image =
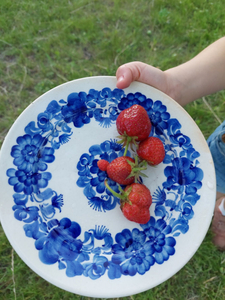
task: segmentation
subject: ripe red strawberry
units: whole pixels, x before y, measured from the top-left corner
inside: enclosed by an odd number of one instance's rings
[[[121,209],[124,215],[128,220],[141,224],[145,224],[149,221],[150,217],[150,211],[149,209],[152,203],[152,199],[150,191],[145,185],[137,183],[132,183],[134,184],[128,185],[123,191],[120,187],[121,194],[119,194],[114,191],[108,186],[107,182],[105,182],[106,187],[111,191],[113,195],[119,198],[120,198],[121,204]]]
[[[150,137],[145,140],[141,142],[140,143],[137,152],[138,156],[142,159],[146,161],[147,161],[148,164],[153,165],[157,165],[163,161],[165,156],[165,151],[164,146],[162,142],[159,138],[155,137]]]
[[[126,187],[124,191],[129,193],[128,198],[129,202],[122,203],[121,205],[121,209],[124,215],[128,220],[141,224],[145,224],[149,221],[150,217],[150,213],[149,209],[152,202],[152,199],[150,191],[145,185],[137,183],[133,183],[132,185]]]
[[[134,105],[122,111],[119,115],[116,121],[116,125],[118,133],[121,135],[122,142],[124,146],[131,142],[131,143],[135,143],[137,141],[141,141],[146,139],[149,135],[151,131],[151,126],[152,126],[148,115],[146,110],[140,105]]]
[[[102,159],[98,161],[97,164],[97,165],[101,171],[106,171],[107,169],[108,164],[109,166],[109,162],[103,159]]]
[[[106,171],[109,178],[118,183],[122,185],[128,185],[134,182],[135,180],[135,176],[129,177],[131,174],[132,170],[132,166],[127,162],[135,163],[135,160],[130,157],[126,156],[120,156],[122,157],[118,157],[115,159],[110,163],[107,162],[103,160],[99,160],[97,164],[102,171]]]
[[[115,159],[110,163],[108,161],[104,160],[103,159],[98,161],[97,164],[100,170],[105,171],[106,171],[109,178],[118,183],[122,185],[128,185],[132,183],[140,180],[139,178],[140,176],[147,177],[144,173],[140,172],[147,169],[147,163],[144,161],[140,163],[138,162],[138,158],[136,155],[135,161],[133,158],[126,156],[121,156],[123,157],[118,157]]]

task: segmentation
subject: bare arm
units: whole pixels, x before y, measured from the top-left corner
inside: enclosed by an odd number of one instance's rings
[[[209,46],[188,62],[165,71],[164,72],[156,68],[140,62],[134,62],[126,64],[118,68],[116,76],[118,80],[117,85],[118,88],[124,88],[129,86],[132,81],[139,81],[153,86],[162,91],[170,96],[182,105],[186,104],[203,96],[214,93],[223,89],[225,89],[225,36]]]

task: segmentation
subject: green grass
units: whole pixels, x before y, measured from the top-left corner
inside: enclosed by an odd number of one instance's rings
[[[50,0],[46,1],[24,0],[1,0],[0,9],[0,146],[14,121],[25,108],[39,96],[48,90],[67,81],[83,77],[99,75],[114,75],[118,66],[129,61],[138,60],[151,64],[164,70],[186,61],[191,58],[212,42],[225,35],[224,1],[190,0],[160,0],[154,1],[136,0]],[[122,299],[139,300],[151,299],[180,300],[187,299],[192,300],[225,299],[225,254],[217,251],[211,242],[211,235],[209,231],[199,250],[185,267],[167,281],[151,290]],[[45,281],[28,268],[12,249],[2,229],[0,229],[0,299],[50,300],[89,299],[63,291]],[[219,124],[219,120],[224,120],[225,106],[225,92],[221,92],[189,104],[186,109],[198,125],[206,138]],[[14,266],[12,271],[12,261]]]

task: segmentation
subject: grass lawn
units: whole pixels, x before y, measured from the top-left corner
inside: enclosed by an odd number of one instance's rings
[[[156,0],[52,0],[45,1],[41,0],[1,0],[0,11],[0,146],[14,121],[27,106],[39,96],[50,89],[67,81],[84,77],[100,75],[114,75],[120,65],[127,62],[137,60],[145,62],[164,70],[177,65],[190,59],[212,42],[225,35],[224,1],[192,0]],[[121,299],[140,300],[185,300],[220,300],[225,299],[225,253],[217,251],[211,242],[211,232],[209,231],[205,239],[195,255],[184,268],[166,282],[148,291]],[[0,299],[5,300],[13,299],[22,300],[66,300],[91,299],[66,292],[50,284],[38,276],[26,266],[11,247],[1,227],[0,228]],[[184,107],[199,126],[206,138],[223,121],[225,112],[225,91],[221,92],[196,101]]]

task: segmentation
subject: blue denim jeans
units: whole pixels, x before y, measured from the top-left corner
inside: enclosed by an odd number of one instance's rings
[[[210,136],[207,141],[209,147],[212,155],[215,167],[217,186],[217,191],[223,193],[225,193],[225,120]],[[222,138],[224,134],[224,139],[222,139]]]

